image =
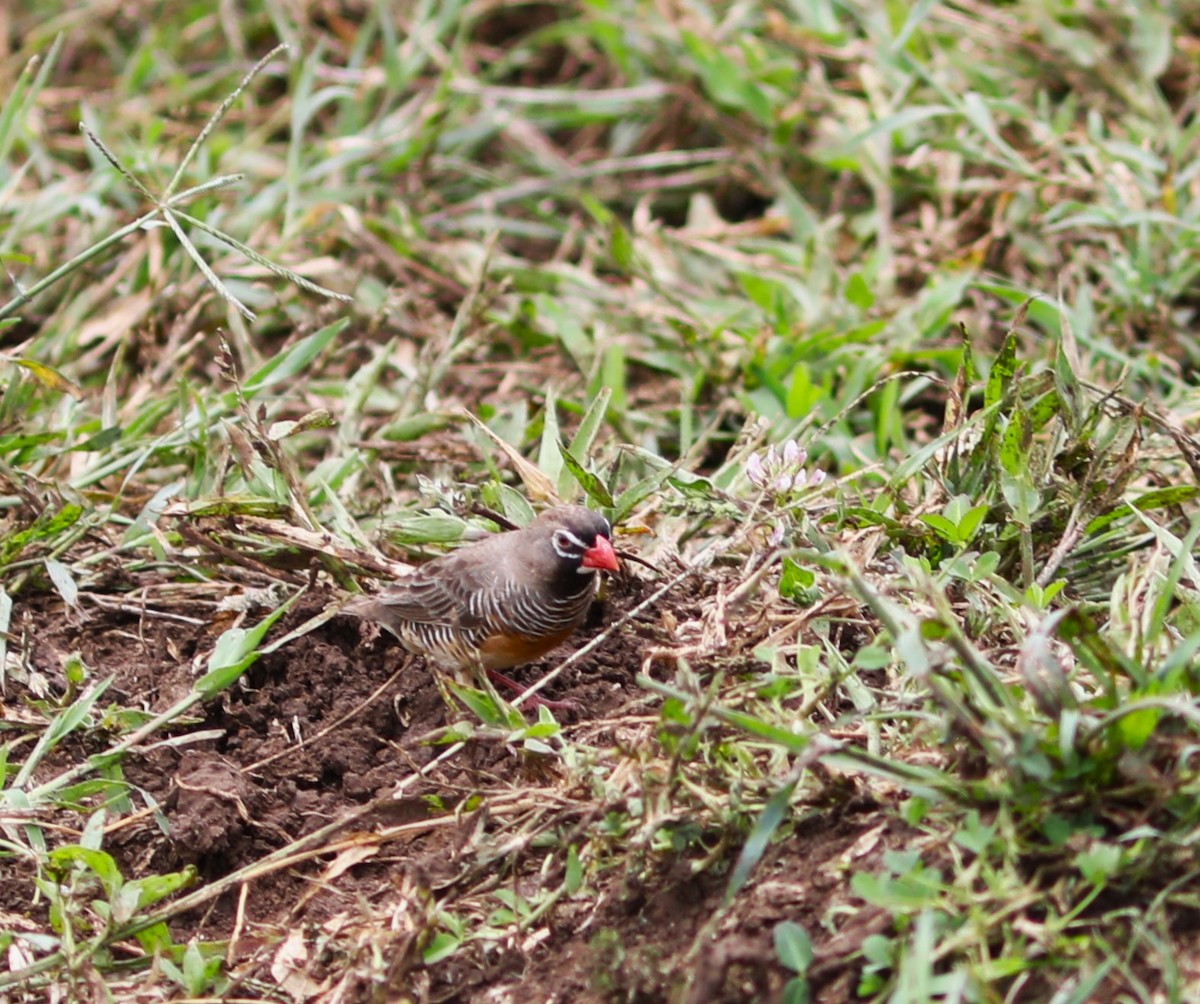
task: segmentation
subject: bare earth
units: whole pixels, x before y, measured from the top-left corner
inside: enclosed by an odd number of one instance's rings
[[[156,744],[124,761],[124,777],[162,807],[166,833],[151,814],[113,815],[106,847],[118,856],[126,878],[195,866],[201,882],[209,883],[375,801],[375,807],[325,844],[321,854],[235,888],[171,925],[175,939],[234,940],[228,956],[237,979],[230,996],[324,1001],[335,989],[352,999],[451,1001],[646,1001],[733,1002],[777,999],[788,977],[776,958],[771,931],[783,919],[805,924],[818,948],[810,978],[815,1000],[833,1002],[853,998],[861,940],[887,921],[854,898],[847,887],[853,868],[910,838],[892,815],[841,777],[826,803],[801,806],[793,829],[769,848],[751,881],[725,913],[722,904],[736,848],[721,844],[727,833],[704,834],[681,854],[646,853],[641,872],[600,868],[586,888],[565,894],[562,847],[574,829],[632,809],[627,800],[653,790],[653,776],[609,780],[606,792],[569,790],[552,756],[530,753],[495,739],[475,739],[416,784],[413,775],[444,749],[427,739],[453,720],[426,666],[370,627],[342,616],[258,662],[222,698],[203,707],[186,732],[214,736],[174,746]],[[192,625],[162,618],[163,604],[144,615],[91,609],[82,621],[64,618],[58,598],[43,595],[21,603],[24,618],[52,626],[36,636],[34,664],[53,682],[64,652],[78,649],[97,677],[116,676],[109,696],[121,706],[160,710],[189,692],[196,675],[191,658],[209,650],[223,623]],[[643,693],[634,682],[646,648],[662,641],[661,618],[689,619],[720,584],[716,574],[678,592],[558,679],[547,696],[576,702],[579,711],[561,713],[567,735],[595,748],[634,752],[653,743],[661,698]],[[429,964],[422,962],[432,907],[467,914],[497,907],[496,893],[508,888],[536,903],[539,891],[561,891],[547,910]],[[585,640],[646,592],[647,579],[616,581],[573,644]],[[330,593],[312,592],[273,631],[286,632],[333,600]],[[28,909],[30,875],[0,885],[0,910]],[[838,933],[822,927],[840,903],[847,907]],[[554,659],[519,672],[527,683],[556,664]],[[64,759],[97,752],[65,747]],[[373,964],[354,961],[368,951],[378,956]]]

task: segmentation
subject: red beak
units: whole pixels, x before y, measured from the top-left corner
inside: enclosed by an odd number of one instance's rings
[[[581,563],[583,568],[606,570],[615,572],[619,570],[619,564],[617,556],[611,542],[605,537],[597,535],[594,545],[585,551]]]

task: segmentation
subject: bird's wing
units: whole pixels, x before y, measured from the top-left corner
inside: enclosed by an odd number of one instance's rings
[[[478,547],[469,551],[450,554],[421,566],[411,574],[374,596],[357,601],[349,606],[347,611],[384,621],[400,620],[415,624],[448,625],[466,631],[484,627],[492,613],[484,600],[495,587],[497,570],[489,555],[481,555]]]

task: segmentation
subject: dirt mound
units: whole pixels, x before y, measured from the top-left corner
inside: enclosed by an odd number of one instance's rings
[[[565,733],[595,750],[621,751],[630,760],[624,787],[609,777],[606,791],[571,788],[557,759],[449,708],[431,668],[370,625],[341,615],[254,663],[236,684],[202,707],[173,737],[130,754],[122,766],[136,799],[161,809],[166,831],[147,814],[115,823],[107,845],[128,877],[195,866],[202,881],[212,883],[352,814],[354,825],[287,867],[235,886],[172,924],[177,939],[235,940],[230,956],[238,996],[255,996],[259,979],[282,980],[300,997],[319,998],[337,973],[350,1000],[380,993],[443,1001],[498,1000],[742,1001],[772,999],[788,977],[773,953],[772,930],[779,920],[798,920],[819,931],[830,901],[845,894],[845,869],[838,861],[864,832],[876,828],[879,848],[894,838],[867,804],[814,813],[790,838],[770,849],[750,887],[727,909],[722,904],[728,877],[724,867],[699,870],[694,854],[645,853],[641,872],[595,869],[586,896],[569,893],[562,847],[609,815],[636,814],[647,778],[636,776],[653,743],[661,700],[634,683],[649,650],[670,641],[670,627],[697,620],[719,584],[697,576],[559,675],[544,696],[574,703],[576,711],[557,714]],[[79,651],[96,677],[116,676],[110,694],[121,706],[160,711],[189,692],[227,616],[180,618],[150,604],[136,614],[128,607],[93,610],[82,623],[48,615],[33,658],[53,683],[64,652]],[[632,577],[615,583],[569,647],[515,674],[528,685],[649,593],[647,582]],[[466,940],[439,959],[437,939],[452,935],[455,916],[491,910],[494,940]],[[314,590],[273,628],[273,637],[293,629],[333,602],[331,593]],[[842,1000],[853,991],[849,972],[838,963],[813,982],[821,1000]],[[451,757],[430,767],[451,740],[465,734],[463,721],[476,733]],[[345,964],[371,947],[388,965]],[[24,603],[27,618],[56,601],[45,597]],[[280,944],[305,947],[280,967]]]

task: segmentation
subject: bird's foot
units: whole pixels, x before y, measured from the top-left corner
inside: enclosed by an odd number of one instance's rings
[[[522,710],[529,709],[535,710],[542,707],[552,711],[563,711],[578,712],[582,709],[577,702],[569,700],[553,700],[534,694],[519,703]],[[487,670],[487,675],[492,681],[517,694],[522,694],[527,688],[511,678],[495,670]]]

